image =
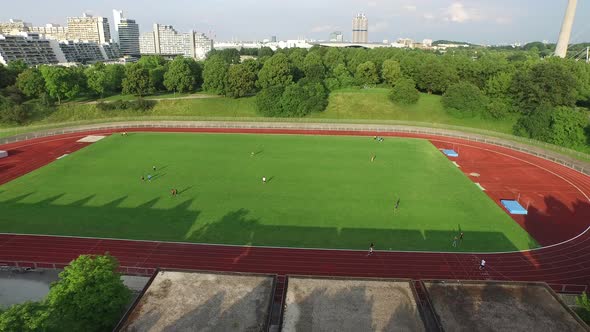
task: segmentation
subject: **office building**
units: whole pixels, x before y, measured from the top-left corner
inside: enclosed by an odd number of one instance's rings
[[[343,35],[341,31],[334,31],[336,32],[332,32],[330,35],[329,41],[332,42],[343,42]]]
[[[352,27],[353,25],[352,32],[353,35],[352,40],[353,43],[368,43],[368,20],[365,14],[360,13],[355,17],[353,18]]]
[[[56,64],[59,62],[53,47],[50,42],[56,42],[40,38],[38,34],[22,32],[18,32],[10,35],[6,35],[0,34],[0,64],[6,65],[12,61],[21,60],[30,66],[33,66],[41,64]]]
[[[111,42],[111,34],[108,19],[103,17],[94,17],[85,13],[84,13],[82,17],[67,17],[68,29],[68,40],[79,40],[95,42],[100,44]]]
[[[117,26],[117,30],[118,42],[121,54],[125,56],[140,56],[140,38],[139,27],[135,20],[123,18],[120,21]]]
[[[277,42],[277,37],[275,36],[271,36],[270,42],[275,43]]]
[[[141,54],[158,54],[168,56],[181,55],[187,57],[202,59],[213,47],[213,41],[203,34],[192,31],[188,33],[179,33],[171,25],[166,25],[154,24],[153,31],[141,34],[140,37],[140,50]]]

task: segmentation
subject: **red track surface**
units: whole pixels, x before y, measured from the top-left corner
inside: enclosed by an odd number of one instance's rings
[[[386,277],[424,279],[483,279],[529,281],[543,281],[554,284],[590,285],[590,232],[583,233],[590,225],[590,178],[560,165],[526,154],[499,147],[455,139],[403,134],[428,139],[437,147],[458,149],[461,157],[454,159],[466,174],[476,173],[480,176],[470,176],[474,182],[478,182],[486,189],[486,193],[497,202],[501,198],[515,199],[520,193],[520,202],[529,205],[529,216],[513,218],[541,244],[547,247],[534,251],[493,254],[420,253],[404,252],[379,252],[368,258],[365,252],[349,251],[241,247],[117,240],[17,235],[0,235],[0,262],[40,262],[64,265],[81,254],[101,254],[108,251],[120,260],[122,266],[133,268],[169,268],[292,274]],[[9,158],[0,159],[0,185],[49,163],[64,154],[73,152],[87,145],[75,141],[91,133],[78,133],[34,140],[6,145],[0,148],[9,151]],[[154,129],[160,131],[222,132],[341,135],[374,135],[368,132],[220,129]],[[484,272],[477,269],[481,258],[487,260],[487,268]],[[400,136],[396,134],[378,133],[382,136]],[[580,291],[573,286],[569,291]]]

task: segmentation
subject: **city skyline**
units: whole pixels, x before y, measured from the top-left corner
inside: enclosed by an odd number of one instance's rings
[[[332,31],[342,31],[345,40],[352,40],[351,19],[359,12],[365,13],[369,20],[369,41],[379,42],[385,39],[392,40],[402,37],[407,37],[419,40],[427,38],[457,40],[483,44],[508,44],[516,42],[543,41],[556,42],[567,1],[556,1],[539,6],[538,1],[524,0],[517,3],[505,0],[479,0],[469,1],[435,0],[408,1],[392,0],[388,1],[376,0],[359,3],[348,0],[316,2],[306,0],[277,2],[265,0],[259,1],[229,1],[219,0],[208,3],[193,3],[185,4],[177,0],[169,0],[164,7],[161,2],[150,0],[141,2],[103,0],[100,4],[86,1],[71,4],[63,0],[55,0],[50,3],[37,3],[32,11],[30,5],[12,2],[3,6],[0,21],[6,21],[11,18],[23,20],[37,26],[54,23],[66,26],[66,17],[79,16],[84,12],[108,18],[114,32],[112,9],[124,10],[126,16],[137,21],[141,32],[149,31],[154,23],[173,25],[179,31],[193,30],[203,32],[218,40],[255,40],[270,39],[271,35],[276,35],[280,40],[304,38],[326,40]],[[579,3],[571,43],[590,41],[590,3],[584,1]]]

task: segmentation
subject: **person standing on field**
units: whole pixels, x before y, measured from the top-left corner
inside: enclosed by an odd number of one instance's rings
[[[263,177],[262,180],[263,183],[266,183],[267,181],[266,177]]]

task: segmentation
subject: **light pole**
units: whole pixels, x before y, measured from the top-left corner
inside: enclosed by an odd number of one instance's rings
[[[577,4],[577,0],[568,0],[568,4],[563,22],[556,49],[555,55],[562,58],[566,57],[568,47],[570,39],[576,11]]]

